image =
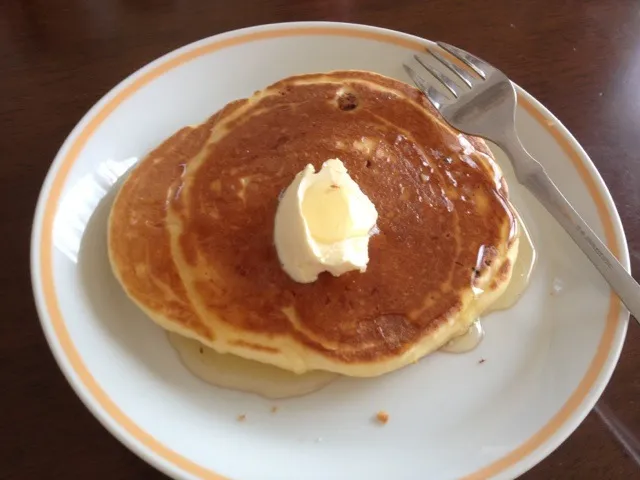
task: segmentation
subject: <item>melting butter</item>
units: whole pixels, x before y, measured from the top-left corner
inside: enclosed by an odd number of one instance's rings
[[[332,372],[316,371],[297,374],[266,364],[249,360],[230,354],[220,354],[196,341],[174,333],[169,332],[168,337],[171,344],[178,353],[183,364],[194,376],[207,383],[224,388],[257,394],[270,399],[281,399],[305,395],[320,390],[340,376]]]
[[[285,190],[277,207],[274,226],[274,241],[277,253],[283,269],[295,282],[310,283],[316,281],[320,273],[326,271],[337,277],[351,270],[364,272],[369,261],[368,248],[371,229],[376,225],[378,214],[375,206],[350,175],[340,159],[328,159],[316,173],[313,164],[308,164]]]

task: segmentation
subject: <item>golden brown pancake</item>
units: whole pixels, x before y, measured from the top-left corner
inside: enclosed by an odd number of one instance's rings
[[[297,76],[285,79],[244,100],[233,102],[200,126],[181,130],[145,158],[126,180],[113,206],[109,230],[109,249],[113,270],[129,296],[164,328],[198,340],[220,352],[228,352],[298,372],[319,369],[355,376],[375,376],[410,364],[460,334],[502,293],[509,280],[518,245],[515,219],[509,203],[506,184],[484,141],[460,134],[446,125],[419,91],[407,84],[368,72],[349,71]],[[279,195],[308,163],[319,166],[329,158],[341,158],[351,175],[377,207],[379,232],[369,242],[370,261],[366,273],[350,272],[339,277],[323,274],[312,284],[297,284],[281,269],[273,242],[273,226]]]

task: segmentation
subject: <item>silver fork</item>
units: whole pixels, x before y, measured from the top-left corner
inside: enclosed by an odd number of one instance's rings
[[[636,319],[640,322],[640,286],[626,270],[569,203],[549,177],[543,167],[523,147],[515,129],[516,93],[514,86],[505,74],[487,63],[463,50],[444,43],[438,42],[440,48],[457,58],[471,70],[455,65],[431,47],[427,52],[446,68],[436,68],[430,65],[421,57],[416,54],[415,59],[446,88],[453,98],[451,99],[426,81],[413,69],[405,64],[404,68],[417,86],[452,127],[466,134],[483,137],[497,144],[507,155],[511,161],[518,181],[526,187],[557,220],[600,272]],[[464,87],[450,79],[451,73],[459,78]]]

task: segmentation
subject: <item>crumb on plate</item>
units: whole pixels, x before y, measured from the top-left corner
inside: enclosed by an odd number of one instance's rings
[[[271,413],[276,413],[278,410],[278,406],[272,406],[271,409]]]
[[[376,415],[376,420],[383,425],[387,423],[389,419],[389,414],[385,411],[378,411]]]
[[[241,414],[237,416],[237,421],[242,422],[246,420],[246,416],[245,414]]]
[[[554,296],[560,294],[564,287],[564,282],[562,279],[558,278],[554,278],[551,289],[550,295]]]
[[[483,358],[479,360],[478,363],[479,364],[483,364],[486,360]]]

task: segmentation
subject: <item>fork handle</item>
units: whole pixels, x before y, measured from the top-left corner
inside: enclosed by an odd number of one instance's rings
[[[515,168],[518,179],[543,205],[567,232],[599,271],[633,316],[640,322],[640,286],[574,209],[550,178],[544,169],[524,148],[516,137],[505,144],[501,145],[505,152],[511,159]]]

